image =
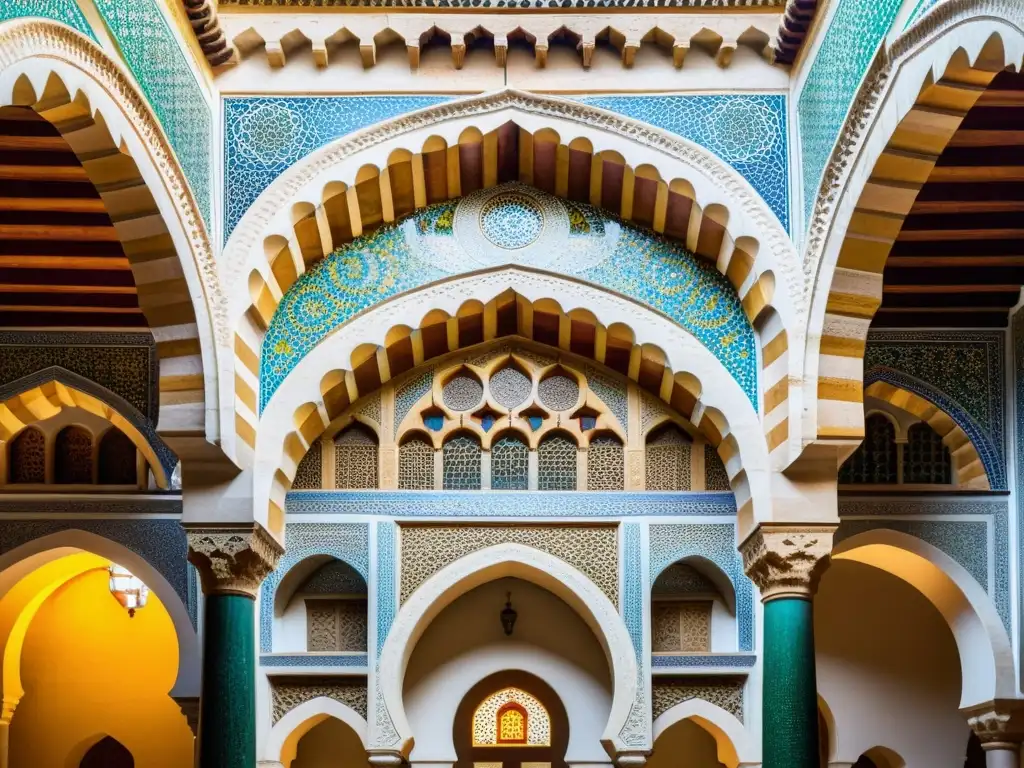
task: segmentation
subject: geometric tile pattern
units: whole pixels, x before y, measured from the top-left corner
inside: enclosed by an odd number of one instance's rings
[[[274,571],[265,578],[260,591],[260,649],[264,654],[272,651],[272,633],[275,595],[278,586],[284,577],[295,565],[308,558],[317,555],[327,555],[347,563],[365,580],[369,581],[368,525],[364,523],[293,523],[288,524],[285,533],[285,552]]]
[[[787,120],[787,100],[784,94],[733,94],[727,95],[590,96],[577,98],[581,102],[624,115],[685,138],[713,152],[730,165],[746,179],[776,215],[784,228],[789,229],[789,186]]]
[[[650,563],[649,586],[653,585],[661,573],[673,563],[684,558],[700,557],[714,562],[732,582],[736,595],[736,613],[739,632],[739,650],[752,651],[754,647],[754,604],[753,585],[743,571],[742,560],[736,548],[735,521],[723,524],[696,523],[686,524],[651,524],[649,530],[650,539],[649,550]]]
[[[623,604],[621,609],[624,622],[631,638],[636,657],[637,672],[636,691],[629,717],[619,737],[628,745],[638,740],[649,725],[650,711],[646,694],[646,683],[649,678],[649,665],[644,663],[647,659],[644,653],[643,594],[641,525],[637,523],[625,523],[623,527]]]
[[[617,219],[605,211],[580,203],[572,203],[572,227],[569,206],[557,198],[534,189],[510,183],[450,202],[429,206],[339,248],[300,277],[283,296],[261,346],[260,411],[291,370],[326,336],[355,314],[397,294],[443,278],[481,268],[512,263],[572,276],[626,295],[668,315],[716,356],[756,406],[757,366],[754,333],[733,287],[715,267],[675,244]],[[511,251],[492,241],[488,247],[479,228],[479,217],[469,215],[492,199],[528,195],[544,214],[542,233],[533,245]],[[439,211],[454,208],[454,225],[440,222]]]
[[[377,621],[376,625],[377,635],[377,658],[379,664],[379,658],[397,611],[397,600],[396,585],[398,574],[396,551],[397,547],[398,527],[392,522],[377,522],[376,534],[377,546]]]
[[[677,704],[694,699],[700,699],[713,704],[732,714],[742,721],[743,715],[743,694],[745,682],[744,678],[724,677],[680,678],[660,677],[652,680],[653,715],[654,720]]]
[[[856,92],[883,38],[888,31],[902,5],[902,0],[838,0],[838,6],[829,24],[801,91],[797,106],[802,159],[804,215],[808,221],[817,198],[821,178]]]
[[[912,391],[946,411],[971,439],[981,458],[993,490],[1007,489],[1005,467],[1004,389],[1005,334],[1001,331],[873,331],[869,333],[864,362],[864,385],[881,380]]]
[[[340,137],[376,123],[450,100],[448,96],[396,96],[262,97],[233,97],[223,99],[224,123],[224,236],[225,242],[240,219],[258,197],[282,172],[306,155]]]
[[[651,660],[653,669],[675,669],[679,668],[694,669],[746,669],[755,666],[758,658],[757,654],[748,654],[740,653],[734,654],[713,653],[709,654],[665,655],[654,655]]]
[[[0,23],[16,18],[27,17],[40,17],[65,23],[96,41],[95,34],[75,0],[4,0],[0,5]]]
[[[375,491],[293,491],[286,496],[287,514],[359,515],[396,518],[578,518],[676,517],[728,517],[737,515],[733,493],[677,492],[620,492],[613,494],[597,492],[518,492],[512,498],[506,493],[482,491],[405,491],[401,492]]]
[[[1010,632],[1010,561],[1008,515],[1009,501],[1004,497],[984,497],[872,498],[861,496],[840,496],[839,505],[841,524],[834,538],[837,543],[858,533],[879,528],[889,529],[912,535],[946,553],[968,571],[990,596],[1006,628]],[[954,520],[942,519],[954,515],[964,519]],[[990,550],[989,540],[994,541],[994,551]]]
[[[127,64],[166,134],[189,185],[208,229],[212,228],[210,205],[211,179],[212,113],[189,59],[179,46],[177,39],[155,0],[93,0]]]
[[[350,679],[326,677],[298,677],[294,678],[271,678],[272,722],[276,724],[284,715],[301,704],[319,697],[326,697],[346,705],[365,719],[367,712],[367,687],[365,679],[359,678]]]

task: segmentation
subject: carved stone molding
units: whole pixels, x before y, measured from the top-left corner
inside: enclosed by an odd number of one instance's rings
[[[202,51],[211,66],[215,68],[236,63],[238,59],[238,52],[234,45],[227,40],[222,29],[215,4],[212,0],[182,0],[191,26]]]
[[[187,722],[190,729],[195,737],[198,735],[198,730],[200,707],[200,697],[174,697],[174,698]]]
[[[689,166],[709,178],[755,225],[764,249],[773,255],[772,269],[793,300],[797,312],[803,315],[806,302],[800,287],[800,258],[786,231],[769,207],[740,174],[710,151],[671,133],[603,109],[566,99],[516,90],[511,88],[440,104],[410,113],[351,134],[314,152],[281,174],[261,195],[236,226],[221,257],[223,284],[233,284],[242,277],[249,255],[266,234],[271,221],[280,211],[289,207],[303,188],[320,174],[356,154],[408,133],[444,122],[513,109],[527,113],[571,121],[593,129],[603,130],[656,150]]]
[[[764,602],[783,597],[811,597],[815,593],[819,579],[829,564],[835,526],[792,526],[766,527],[762,525],[740,546],[745,570],[748,576],[758,587]]]
[[[1022,723],[1018,720],[1024,713],[1024,701],[1012,700],[997,700],[963,711],[969,726],[979,739],[986,750],[1003,749],[1016,749],[1024,738],[1021,728]]]
[[[868,136],[870,126],[877,120],[879,107],[900,67],[941,34],[966,22],[987,17],[1005,20],[1019,28],[1024,27],[1024,5],[1017,0],[948,0],[939,3],[910,28],[897,37],[888,49],[884,47],[877,55],[864,78],[851,106],[817,190],[805,190],[805,194],[817,194],[810,220],[806,224],[806,242],[803,261],[805,278],[809,286],[815,280],[832,226],[836,207],[845,189]],[[949,60],[954,48],[939,52]],[[936,72],[941,72],[945,65],[944,60]]]
[[[117,64],[108,57],[96,44],[80,33],[62,25],[37,19],[25,19],[5,23],[0,36],[0,71],[29,58],[51,58],[65,62],[86,73],[115,101],[123,112],[127,123],[133,126],[166,187],[182,228],[189,240],[193,257],[213,321],[215,336],[225,344],[230,343],[227,334],[227,310],[211,245],[196,201],[164,132],[146,99]]]
[[[238,594],[255,599],[256,594],[263,580],[275,567],[283,552],[281,545],[258,523],[245,526],[221,527],[187,527],[189,547],[188,558],[200,573],[204,594]]]

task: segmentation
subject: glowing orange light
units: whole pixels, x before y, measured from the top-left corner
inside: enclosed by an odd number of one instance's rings
[[[149,589],[141,580],[124,567],[116,564],[110,564],[109,569],[109,588],[111,593],[119,603],[128,611],[129,617],[134,617],[136,610],[145,607],[148,599]]]

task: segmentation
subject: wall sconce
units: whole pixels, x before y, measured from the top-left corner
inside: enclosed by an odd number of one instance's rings
[[[138,578],[125,568],[116,564],[110,564],[109,569],[109,588],[111,593],[128,612],[130,618],[133,618],[137,609],[145,607],[148,599],[149,588]]]
[[[500,613],[500,619],[504,632],[506,636],[511,636],[518,616],[517,611],[512,607],[511,600],[511,592],[507,593],[507,600],[504,608]]]

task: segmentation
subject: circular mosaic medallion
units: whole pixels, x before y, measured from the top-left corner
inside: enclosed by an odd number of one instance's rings
[[[493,197],[482,206],[480,214],[480,227],[487,240],[498,247],[508,250],[517,250],[532,244],[539,238],[544,226],[544,218],[540,206],[531,198],[515,192],[509,192]]]

